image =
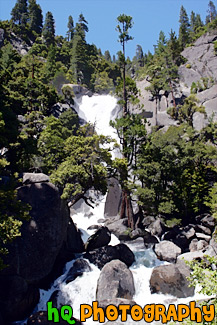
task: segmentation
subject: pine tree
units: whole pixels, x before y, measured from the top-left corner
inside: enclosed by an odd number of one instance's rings
[[[111,56],[109,51],[107,49],[104,54],[104,57],[106,61],[111,62]]]
[[[29,8],[28,6],[29,12],[29,23],[31,30],[35,31],[37,34],[41,34],[43,25],[43,17],[41,7],[36,2],[36,0],[29,0]]]
[[[197,14],[195,20],[195,31],[197,31],[197,28],[202,27],[203,27],[203,24],[200,14]]]
[[[195,30],[196,16],[194,12],[195,11],[191,11],[190,24],[191,31],[194,32]]]
[[[181,5],[180,15],[179,24],[180,22],[179,35],[179,40],[182,48],[184,49],[184,48],[189,41],[189,27],[190,25],[187,13],[184,7],[182,6]]]
[[[142,47],[139,45],[137,45],[136,52],[136,61],[138,62],[138,66],[141,67],[145,66],[144,65],[144,57]]]
[[[49,45],[54,44],[55,38],[55,32],[54,19],[52,13],[48,11],[46,15],[45,22],[44,26],[43,27],[42,34],[44,38],[47,45],[47,46],[51,46]]]
[[[208,17],[207,15],[206,19],[207,24],[208,22],[212,22],[216,17],[217,15],[216,8],[213,2],[214,1],[209,1],[208,8],[207,13],[208,11]]]
[[[78,23],[76,25],[75,30],[78,35],[84,40],[85,40],[86,32],[90,31],[89,30],[87,25],[88,23],[85,19],[82,13],[81,15],[80,13]]]
[[[72,16],[70,15],[68,19],[68,21],[67,28],[68,26],[67,37],[68,41],[71,41],[73,39],[74,33],[74,22]]]
[[[19,25],[26,25],[28,16],[27,4],[27,0],[17,0],[17,1],[14,7],[11,12],[12,20],[14,22],[18,22]]]

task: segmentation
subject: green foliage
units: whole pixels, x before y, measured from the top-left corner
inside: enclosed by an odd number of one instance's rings
[[[145,144],[141,146],[139,154],[137,158],[137,167],[134,172],[135,177],[142,183],[136,187],[136,193],[139,198],[139,203],[143,210],[147,212],[156,214],[161,213],[167,216],[175,216],[182,217],[185,222],[190,222],[185,218],[189,218],[199,213],[206,210],[205,201],[211,187],[209,180],[210,173],[216,176],[215,163],[217,156],[217,150],[212,144],[208,145],[203,133],[198,134],[190,127],[185,124],[178,127],[170,127],[167,132],[163,133],[160,130],[149,135],[146,140]]]
[[[214,183],[213,187],[210,189],[208,195],[206,199],[208,200],[205,203],[210,209],[211,212],[214,218],[215,217],[217,220],[217,183]]]
[[[181,5],[180,13],[180,17],[179,21],[180,25],[179,30],[179,39],[182,49],[186,46],[189,41],[189,29],[190,25],[188,16],[186,11],[184,7],[182,6]]]
[[[29,219],[29,214],[28,214],[30,207],[24,204],[17,199],[17,193],[11,186],[7,185],[5,186],[1,183],[0,190],[0,247],[0,270],[5,267],[2,258],[3,255],[7,254],[8,251],[5,246],[18,236],[21,236],[20,229],[22,222],[21,220]]]
[[[71,136],[65,141],[63,151],[64,159],[59,165],[56,171],[53,171],[51,175],[51,180],[61,188],[63,189],[62,198],[72,202],[72,205],[81,198],[86,198],[87,191],[92,188],[105,194],[107,189],[107,183],[108,171],[106,166],[107,164],[111,165],[111,155],[108,149],[103,149],[102,146],[106,143],[110,143],[110,141],[107,137],[95,135],[86,136],[82,135]]]
[[[55,38],[55,32],[54,19],[52,14],[49,10],[46,14],[45,21],[42,31],[42,36],[44,37],[46,45],[49,46],[52,44],[54,44]]]
[[[27,8],[27,0],[17,0],[17,1],[14,7],[11,12],[12,21],[16,23],[17,21],[19,25],[25,26],[27,22],[28,17]]]
[[[119,39],[120,43],[124,46],[124,44],[128,41],[133,39],[129,34],[128,30],[133,27],[132,17],[130,16],[124,15],[126,14],[120,14],[117,19],[120,24],[117,25],[117,30],[119,33]],[[125,54],[124,52],[123,50],[123,54]]]
[[[29,0],[29,8],[28,6],[29,14],[28,12],[29,20],[29,26],[31,30],[36,32],[37,34],[41,34],[43,25],[43,19],[41,7],[36,2],[36,0]]]
[[[68,19],[68,21],[67,28],[68,26],[67,37],[68,41],[72,41],[73,40],[74,32],[74,22],[72,16],[70,15]]]
[[[102,72],[97,73],[95,77],[94,86],[94,90],[98,93],[102,93],[112,91],[114,88],[113,80],[110,78],[109,77],[107,72],[106,71],[102,71]]]
[[[202,106],[198,106],[199,101],[194,94],[191,94],[189,97],[185,98],[183,105],[178,105],[180,106],[170,108],[167,112],[171,115],[171,117],[180,121],[181,123],[186,122],[191,126],[193,126],[193,116],[195,112],[199,112],[205,114],[206,116],[205,108],[201,105]]]

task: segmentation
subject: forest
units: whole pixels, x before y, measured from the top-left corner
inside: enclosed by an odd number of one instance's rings
[[[51,182],[59,187],[63,199],[72,205],[82,198],[91,206],[93,201],[88,195],[89,188],[104,194],[107,190],[107,180],[112,177],[118,179],[122,189],[121,218],[128,217],[128,227],[135,230],[135,225],[148,215],[156,216],[160,215],[167,225],[173,224],[186,225],[193,223],[198,215],[209,213],[217,218],[217,124],[211,117],[207,126],[198,132],[193,125],[193,116],[196,111],[206,115],[206,111],[197,98],[197,94],[215,84],[216,80],[208,78],[192,83],[190,96],[177,101],[175,95],[180,76],[178,72],[179,67],[187,61],[181,54],[184,49],[190,46],[200,37],[210,31],[217,30],[217,12],[213,1],[208,2],[206,22],[202,21],[200,15],[192,11],[189,19],[185,8],[181,5],[178,36],[172,29],[167,39],[162,30],[153,52],[143,53],[142,47],[138,44],[134,58],[125,57],[125,48],[132,38],[131,33],[133,18],[124,14],[117,17],[117,37],[120,43],[120,51],[112,58],[108,49],[104,54],[96,45],[87,44],[88,23],[82,13],[75,22],[72,16],[68,17],[67,36],[59,36],[55,34],[55,23],[52,12],[47,12],[43,24],[43,15],[40,5],[34,0],[17,0],[11,11],[11,19],[7,21],[0,21],[0,29],[4,31],[4,39],[0,49],[0,201],[0,256],[7,254],[7,244],[20,234],[20,227],[23,220],[28,220],[31,207],[20,202],[17,198],[17,188],[21,185],[23,172],[42,172],[50,176]],[[118,133],[122,147],[122,158],[112,159],[111,151],[117,144],[113,139],[96,133],[93,125],[82,124],[74,108],[74,94],[70,84],[78,84],[94,93],[103,94],[111,94],[117,97],[123,110],[123,116],[110,123]],[[168,113],[177,123],[165,132],[157,124],[148,131],[148,121],[139,113],[133,113],[132,106],[141,112],[146,110],[139,101],[137,81],[147,79],[150,84],[147,88],[157,109],[162,92],[166,98],[172,95],[172,104],[168,108]],[[132,214],[131,201],[136,198],[140,211],[140,219]],[[67,109],[57,117],[55,110],[55,103],[67,104]],[[15,42],[27,49],[24,56],[14,46]],[[213,44],[217,56],[217,40]],[[0,268],[4,267],[3,261],[0,257]]]

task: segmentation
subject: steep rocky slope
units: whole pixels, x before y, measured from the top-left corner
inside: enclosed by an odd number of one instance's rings
[[[179,67],[179,84],[175,93],[176,101],[178,102],[186,97],[190,95],[192,83],[197,83],[198,82],[203,85],[203,78],[206,78],[207,84],[208,84],[205,90],[199,89],[196,95],[202,105],[204,105],[206,111],[207,117],[200,113],[195,113],[194,118],[194,126],[198,130],[207,125],[209,118],[213,117],[213,121],[217,121],[217,57],[214,50],[214,41],[217,40],[217,31],[212,31],[201,36],[192,46],[188,47],[181,53],[183,57],[187,59],[187,62]],[[140,100],[144,107],[145,111],[144,115],[152,125],[156,125],[156,114],[155,110],[156,106],[155,100],[153,100],[151,94],[144,89],[150,84],[147,80],[137,81],[137,85],[141,92]],[[167,108],[173,105],[171,94],[167,99],[163,92],[160,95],[160,99],[157,112],[157,124],[163,126],[168,125],[172,125],[176,123],[167,113]]]

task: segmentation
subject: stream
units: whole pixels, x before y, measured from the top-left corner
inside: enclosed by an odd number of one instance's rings
[[[152,249],[145,249],[142,237],[141,239],[134,241],[125,243],[135,254],[136,261],[130,268],[133,274],[135,287],[136,291],[133,300],[142,307],[147,304],[153,303],[157,304],[161,303],[167,305],[171,303],[175,304],[182,303],[186,304],[191,300],[200,299],[204,296],[197,294],[193,297],[182,299],[174,298],[176,297],[160,294],[151,294],[149,286],[149,280],[154,267],[163,264],[167,264],[167,262],[162,262],[157,259]],[[84,274],[68,284],[65,283],[65,277],[74,262],[74,260],[66,264],[64,274],[59,277],[48,291],[40,290],[40,301],[36,310],[47,310],[46,303],[54,291],[59,290],[61,293],[58,298],[58,304],[67,303],[73,307],[73,316],[80,319],[80,304],[87,304],[92,305],[92,301],[96,300],[95,298],[97,283],[100,274],[100,270],[91,263],[91,272],[84,272]],[[118,140],[117,136],[113,128],[109,126],[109,121],[117,116],[120,112],[120,108],[117,104],[117,99],[109,95],[93,95],[92,97],[82,96],[80,103],[76,105],[77,112],[81,118],[95,125],[95,129],[99,134],[108,135]],[[97,221],[104,219],[104,209],[106,196],[97,196],[94,209],[88,206],[83,201],[78,202],[71,210],[71,216],[74,222],[81,231],[84,243],[89,236],[93,234],[96,230],[88,230],[88,226],[102,224]],[[110,245],[115,245],[119,243],[118,238],[112,234]],[[99,323],[89,318],[85,324],[96,324]],[[134,324],[129,315],[126,324]],[[119,153],[117,152],[112,155],[116,157]],[[145,323],[143,320],[138,323]]]

